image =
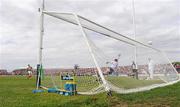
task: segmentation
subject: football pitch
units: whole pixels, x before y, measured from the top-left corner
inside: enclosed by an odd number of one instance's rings
[[[129,106],[136,107],[150,107],[154,106],[155,107],[178,107],[180,104],[180,83],[177,83],[173,85],[161,88],[154,89],[150,91],[128,94],[119,94],[113,93],[113,96],[111,97],[106,96],[106,93],[103,93],[95,95],[87,96],[87,95],[65,96],[53,93],[48,93],[46,92],[33,94],[32,91],[35,87],[35,79],[33,78],[29,79],[28,80],[26,76],[0,76],[0,106],[3,107],[125,107]],[[131,88],[136,86],[140,86],[146,84],[148,85],[153,83],[155,81],[149,81],[146,83],[143,81],[135,81],[131,79],[130,78],[128,82],[126,82],[126,78],[119,78],[118,83],[122,85],[121,87],[127,88]],[[117,79],[109,78],[108,77],[109,81],[117,81]]]
[[[130,77],[111,76],[106,76],[105,79],[109,82],[117,87],[125,89],[130,89],[135,88],[142,87],[150,85],[164,83],[162,80],[138,80],[134,78]],[[94,88],[96,88],[100,85],[99,84],[97,77],[93,76],[75,76],[75,81],[77,85],[77,91],[80,92],[89,91]],[[56,87],[56,88],[63,89],[66,82],[65,80],[61,80],[59,76],[52,76],[54,77],[49,76],[45,76],[43,80],[42,78],[42,85],[49,88]]]

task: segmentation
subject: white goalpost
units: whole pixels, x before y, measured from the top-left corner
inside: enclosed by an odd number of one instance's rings
[[[63,85],[65,85],[64,81],[60,80],[59,74],[63,74],[67,76],[74,73],[72,66],[72,64],[80,64],[80,66],[76,72],[76,74],[73,78],[73,82],[72,83],[76,82],[77,86],[77,93],[90,95],[95,94],[102,92],[107,92],[112,91],[123,94],[144,91],[153,89],[158,87],[162,87],[173,84],[180,81],[179,75],[171,63],[169,59],[165,56],[164,52],[151,46],[151,45],[144,43],[128,37],[106,27],[96,23],[84,17],[74,13],[62,13],[54,11],[49,11],[45,10],[44,0],[42,0],[42,5],[39,10],[40,14],[40,25],[39,48],[39,54],[38,65],[40,65],[39,70],[43,66],[45,69],[44,79],[42,79],[42,73],[37,73],[37,86],[45,89],[54,88],[58,90],[62,90]],[[63,23],[60,28],[64,25],[73,27],[68,27],[68,29],[73,29],[71,35],[67,34],[66,31],[57,31],[59,33],[63,33],[68,36],[62,40],[68,42],[69,39],[74,39],[72,45],[70,42],[65,49],[63,44],[59,45],[60,40],[56,43],[52,44],[48,44],[51,40],[45,37],[49,35],[53,36],[54,33],[51,32],[51,34],[44,30],[44,26],[48,26],[44,24],[46,15],[49,18],[53,18]],[[111,67],[107,66],[107,62],[115,59],[119,59],[121,63],[117,67],[117,75],[109,74]],[[148,58],[153,59],[154,63],[154,68],[153,70],[154,78],[150,80],[147,80],[148,76],[145,72],[148,72]],[[139,80],[136,79],[128,75],[132,72],[131,66],[134,59],[138,67]],[[52,72],[52,69],[48,71],[46,65],[51,64],[58,62],[59,60],[62,63],[57,64],[57,67],[61,66],[61,69],[56,70]],[[49,49],[54,55],[47,54]],[[122,57],[115,58],[120,52]],[[46,57],[42,55],[47,52]],[[62,61],[62,59],[69,59],[66,61]],[[56,26],[54,22],[52,26]],[[72,51],[77,49],[77,52]],[[61,34],[58,35],[61,37]],[[46,39],[46,42],[43,40]],[[60,54],[59,56],[56,54]],[[70,48],[67,47],[70,46]]]
[[[84,37],[88,47],[89,51],[90,52],[94,62],[98,71],[98,75],[99,73],[101,80],[102,78],[103,85],[106,91],[109,91],[110,89],[104,77],[99,65],[98,66],[98,62],[97,62],[91,47],[88,41],[88,39],[85,33],[81,24],[79,20],[78,15],[74,14],[75,17],[80,28],[81,32]]]

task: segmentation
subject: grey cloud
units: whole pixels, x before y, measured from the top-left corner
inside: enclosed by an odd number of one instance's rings
[[[39,15],[37,9],[41,4],[35,0],[28,1],[24,7],[23,5],[26,1],[19,0],[13,1],[2,0],[2,5],[0,11],[1,15],[0,16],[2,28],[0,31],[3,36],[0,38],[4,38],[0,41],[2,53],[1,51],[1,62],[0,60],[1,67],[12,69],[30,63],[34,65],[37,63],[38,43],[39,27],[38,23],[39,19]],[[180,60],[178,56],[179,56],[178,51],[172,51],[180,48],[174,48],[175,46],[179,46],[179,22],[180,13],[179,10],[179,0],[153,0],[149,1],[145,0],[140,0],[142,1],[135,0],[136,13],[136,17],[137,37],[145,41],[153,40],[153,46],[166,51],[168,56],[171,60]],[[46,10],[54,10],[64,12],[75,12],[109,28],[111,28],[117,31],[130,37],[133,37],[132,20],[131,0],[85,0],[87,1],[81,0],[76,1],[72,0],[46,0]],[[44,48],[44,53],[45,59],[53,59],[52,61],[46,62],[47,66],[53,63],[57,66],[63,63],[55,63],[57,59],[61,59],[64,63],[68,64],[68,61],[72,61],[71,63],[72,65],[77,56],[81,61],[78,62],[83,63],[83,57],[78,56],[78,52],[86,52],[85,44],[81,35],[78,28],[59,20],[55,19],[51,17],[46,17],[45,25]],[[105,38],[104,41],[99,41],[97,37],[96,43],[98,42],[102,45],[108,46],[108,45],[113,43]],[[75,42],[81,40],[81,45]],[[61,54],[69,55],[70,57],[65,56]],[[119,48],[118,46],[113,47],[115,48]],[[57,48],[61,46],[61,49]],[[110,46],[111,48],[114,46]],[[125,47],[121,49],[125,49]],[[173,49],[170,51],[168,50]]]

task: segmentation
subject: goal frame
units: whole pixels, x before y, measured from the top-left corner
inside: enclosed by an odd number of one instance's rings
[[[117,32],[101,25],[94,22],[86,18],[75,13],[69,13],[53,11],[49,11],[45,10],[44,0],[42,0],[42,3],[40,9],[39,7],[40,18],[39,25],[40,23],[39,34],[39,48],[38,63],[39,69],[42,68],[43,64],[42,58],[43,50],[43,44],[44,26],[44,15],[48,15],[62,20],[76,25],[78,26],[81,33],[84,38],[85,41],[88,49],[95,65],[98,71],[98,73],[101,79],[103,84],[102,84],[104,88],[107,92],[111,90],[111,89],[106,80],[102,72],[98,63],[92,50],[92,48],[88,41],[87,36],[84,30],[85,29],[96,32],[97,33],[101,34],[108,37],[125,43],[130,45],[134,47],[136,47],[136,45],[140,45],[145,47],[156,51],[162,53],[165,58],[170,62],[170,61],[167,57],[164,52],[156,48],[152,47],[152,46],[136,40],[128,37]],[[134,43],[120,39],[120,38],[109,35],[106,34],[98,31],[94,29],[88,28],[87,26],[83,26],[80,21],[79,18],[81,18],[96,25],[97,26],[101,27],[106,30],[122,37],[133,42]],[[76,23],[73,22],[56,16],[53,14],[65,14],[74,16],[76,20]],[[144,90],[149,90],[153,88],[169,85],[169,84],[173,84],[179,81],[180,81],[180,79],[176,81],[171,82],[173,83],[163,84],[160,86],[160,85],[147,88],[137,89],[139,90],[134,90],[131,92],[136,92]],[[37,90],[40,86],[41,88],[41,73],[38,73],[39,70],[37,70],[37,78],[36,82]],[[176,72],[178,75],[178,73],[171,63],[170,63]],[[128,93],[132,91],[126,91],[123,93]]]

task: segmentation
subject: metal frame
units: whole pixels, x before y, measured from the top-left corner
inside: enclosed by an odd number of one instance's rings
[[[103,35],[119,41],[121,41],[128,44],[132,46],[137,46],[135,45],[138,44],[147,48],[149,48],[159,52],[161,52],[161,50],[155,48],[149,45],[136,40],[128,37],[117,32],[101,25],[94,22],[82,16],[78,15],[77,15],[78,17],[83,19],[95,25],[104,29],[117,35],[119,35],[119,36],[131,41],[135,42],[136,44],[134,44],[127,41],[121,39],[117,37],[115,37],[111,35],[105,34],[107,33],[100,32],[95,29],[90,28],[86,26],[82,25],[82,27],[88,30],[90,30]],[[44,11],[46,12],[42,12],[48,15],[62,20],[75,25],[79,25],[77,23],[70,20],[69,20],[59,17],[58,16],[53,14],[53,13],[58,14],[67,14],[72,15],[75,13],[66,13],[54,12]]]
[[[101,70],[99,65],[98,64],[93,52],[91,47],[89,43],[86,35],[81,24],[79,20],[78,15],[77,15],[73,13],[63,13],[52,11],[44,11],[45,6],[44,5],[44,0],[42,0],[42,7],[39,9],[40,13],[40,35],[39,39],[40,37],[39,42],[39,58],[38,62],[40,65],[41,67],[42,65],[42,59],[43,43],[44,27],[44,14],[52,13],[57,14],[65,14],[74,15],[75,19],[76,17],[77,24],[79,27],[82,34],[85,39],[87,45],[90,53],[97,68],[101,79],[102,79],[103,85],[106,91],[110,91],[110,88],[109,88],[107,83]],[[41,81],[40,74],[40,72],[36,71],[38,72],[37,75],[37,90],[40,86],[39,81]]]
[[[41,75],[40,70],[42,66],[42,56],[43,46],[43,42],[44,28],[44,16],[43,12],[45,7],[44,2],[44,0],[40,1],[42,2],[41,5],[40,9],[39,7],[40,17],[40,27],[39,25],[40,29],[39,44],[39,54],[38,59],[37,70],[36,85],[37,89],[40,87],[41,83]]]
[[[75,17],[80,29],[82,34],[85,39],[87,45],[92,58],[93,58],[93,60],[95,64],[98,71],[98,75],[99,73],[101,80],[102,78],[103,85],[106,91],[110,91],[110,89],[108,85],[106,80],[105,79],[101,69],[100,68],[100,67],[98,63],[92,50],[92,48],[87,38],[87,36],[79,20],[79,19],[78,15],[74,14]]]
[[[99,33],[103,35],[119,41],[121,41],[128,44],[136,47],[137,43],[138,44],[147,48],[149,48],[155,50],[155,51],[163,53],[162,51],[151,46],[136,40],[123,35],[117,32],[105,27],[90,20],[86,18],[76,14],[72,13],[64,13],[53,11],[45,11],[44,0],[42,0],[42,4],[40,10],[39,8],[40,16],[40,28],[39,45],[39,54],[38,63],[41,67],[42,66],[42,62],[43,44],[44,26],[44,14],[46,14],[53,17],[60,19],[73,24],[76,25],[78,25],[82,34],[85,39],[87,45],[92,58],[98,70],[98,72],[103,83],[103,85],[106,91],[110,91],[109,85],[105,79],[103,74],[97,62],[91,47],[88,41],[87,36],[83,28],[87,29],[88,30],[95,31],[93,32]],[[80,18],[81,18],[91,23],[108,31],[115,34],[120,36],[124,38],[133,42],[135,43],[131,43],[125,40],[123,40],[117,37],[112,36],[102,32],[98,31],[95,29],[90,28],[86,26],[82,25],[79,19]],[[65,14],[72,15],[76,18],[76,22],[73,22],[69,20],[65,19],[52,14]],[[39,82],[41,79],[40,73],[37,73],[37,88],[40,87]],[[134,30],[134,35],[136,35],[136,31]],[[135,25],[135,23],[133,20],[133,24]],[[166,57],[168,60],[168,61],[170,60]],[[135,29],[135,27],[133,28]],[[133,19],[134,21],[134,18]]]
[[[136,28],[135,15],[135,5],[134,0],[132,0],[132,14],[133,24],[133,28],[134,40],[136,40]],[[134,54],[135,54],[134,58],[136,66],[137,64],[137,47],[135,46]]]

